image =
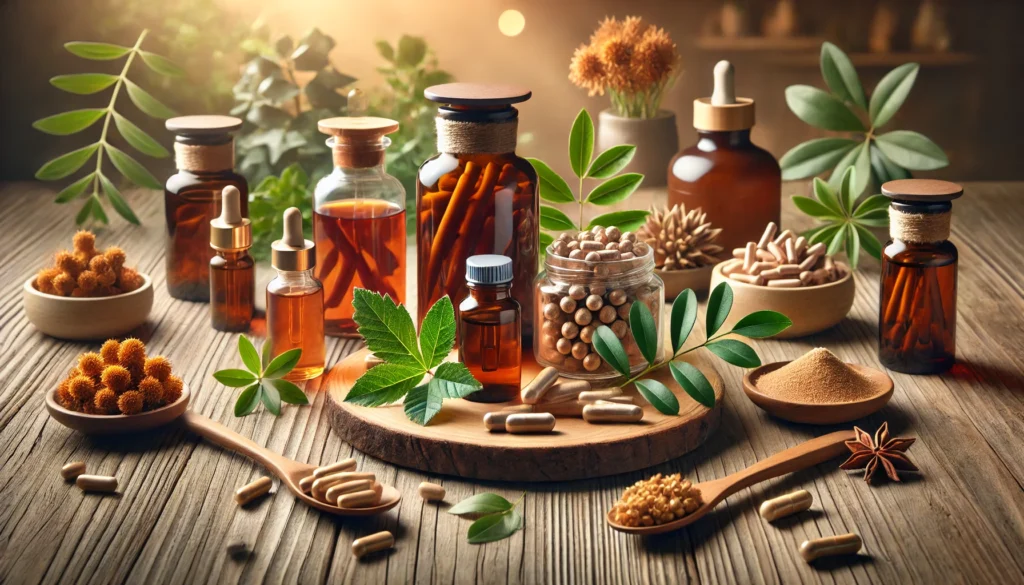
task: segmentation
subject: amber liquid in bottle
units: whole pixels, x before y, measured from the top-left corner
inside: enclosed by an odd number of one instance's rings
[[[302,353],[298,363],[286,379],[290,381],[300,381],[317,377],[324,372],[326,355],[323,313],[324,299],[323,287],[313,278],[311,270],[297,272],[283,272],[267,286],[267,334],[271,340],[271,349],[273,356],[294,348],[300,348]]]
[[[482,389],[468,396],[468,400],[479,402],[505,402],[513,400],[519,395],[521,382],[521,307],[513,298],[508,285],[490,285],[468,284],[469,295],[459,305],[459,358],[482,385]]]
[[[254,313],[255,291],[255,263],[247,251],[226,251],[217,253],[211,260],[209,267],[211,290],[210,308],[211,312],[211,322],[214,329],[235,332],[248,330]]]
[[[317,277],[331,294],[324,299],[325,332],[333,336],[357,336],[357,326],[353,320],[353,288],[358,287],[389,295],[398,303],[403,303],[405,298],[405,274],[406,216],[405,209],[394,203],[373,199],[351,199],[328,202],[315,210],[313,222],[317,257],[316,269]]]

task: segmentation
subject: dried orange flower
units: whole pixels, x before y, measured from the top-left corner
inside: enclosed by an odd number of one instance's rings
[[[581,45],[574,53],[570,66],[570,72],[569,79],[577,86],[588,90],[588,95],[604,94],[604,83],[605,75],[604,66],[594,46]]]
[[[73,242],[74,250],[80,252],[91,252],[95,250],[95,236],[91,231],[85,230],[79,230],[73,237]]]
[[[57,402],[65,408],[74,409],[75,404],[75,400],[70,391],[70,378],[62,381],[58,384],[56,396],[57,396]]]
[[[134,290],[140,287],[143,281],[136,271],[124,267],[125,253],[120,248],[110,247],[101,255],[95,248],[95,235],[85,230],[76,233],[73,239],[74,251],[58,251],[54,256],[54,265],[39,272],[35,281],[36,288],[42,292],[61,296],[84,297],[107,296],[120,293],[124,290]]]
[[[56,253],[54,259],[55,266],[63,272],[73,277],[77,277],[78,273],[85,268],[83,265],[73,254],[65,250]]]
[[[140,381],[138,388],[139,393],[143,396],[145,407],[148,409],[158,408],[164,404],[164,388],[159,380],[151,376],[147,376]]]
[[[183,381],[178,376],[171,375],[164,383],[164,398],[168,404],[176,402],[181,396],[183,392]]]
[[[41,292],[48,294],[55,294],[55,289],[53,285],[54,278],[61,274],[61,269],[54,267],[40,269],[35,280],[35,288]]]
[[[108,365],[104,370],[101,376],[102,384],[114,392],[119,395],[128,390],[131,386],[131,374],[127,369],[119,365]]]
[[[153,356],[145,360],[144,369],[145,374],[154,378],[161,382],[165,382],[172,373],[171,364],[164,356]]]
[[[103,360],[99,353],[89,352],[81,355],[78,362],[78,370],[83,374],[92,378],[97,381],[99,380],[104,368]]]
[[[78,402],[84,404],[92,401],[97,389],[95,383],[90,377],[84,375],[80,375],[70,379],[68,390],[70,395]]]
[[[85,270],[79,274],[77,281],[78,288],[82,290],[87,295],[95,291],[99,285],[97,274],[90,270]]]
[[[124,265],[126,257],[125,252],[120,248],[116,246],[112,246],[105,249],[104,256],[111,269],[119,274]]]
[[[144,404],[143,396],[140,392],[133,390],[129,390],[119,396],[117,400],[118,408],[122,414],[129,415],[137,414],[142,411]]]
[[[120,277],[118,282],[122,291],[125,292],[129,292],[139,289],[144,283],[143,278],[134,270],[126,267],[122,269]]]
[[[136,338],[128,338],[120,343],[118,354],[118,363],[126,368],[130,369],[136,366],[140,371],[143,369],[146,357],[145,352],[145,346],[143,342]]]
[[[108,388],[102,388],[95,393],[94,402],[94,406],[99,413],[106,414],[116,414],[118,411],[118,397],[113,391]]]
[[[118,358],[118,354],[120,343],[115,339],[109,339],[101,346],[100,354],[102,357],[105,364],[110,365],[119,365]]]
[[[76,279],[64,271],[54,278],[52,284],[56,294],[64,296],[70,295],[76,288]]]

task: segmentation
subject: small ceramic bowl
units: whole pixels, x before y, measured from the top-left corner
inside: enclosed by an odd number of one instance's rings
[[[740,318],[755,311],[770,310],[784,314],[793,322],[792,326],[774,337],[778,338],[796,338],[819,332],[838,324],[849,312],[853,305],[855,289],[852,273],[847,267],[845,276],[838,280],[827,284],[792,288],[773,288],[735,281],[722,274],[723,262],[714,267],[711,282],[712,291],[720,282],[728,282],[733,292],[733,307],[728,318],[723,326],[723,330],[735,324]]]
[[[792,422],[821,425],[842,423],[860,419],[876,412],[886,405],[892,396],[894,387],[891,377],[882,371],[856,364],[846,364],[862,375],[868,378],[877,389],[876,393],[865,399],[857,401],[823,404],[786,401],[763,394],[757,388],[758,378],[791,363],[788,361],[767,364],[747,372],[743,379],[744,392],[753,403],[773,416]]]
[[[152,307],[154,295],[152,281],[148,275],[140,273],[145,283],[138,289],[124,294],[105,297],[85,298],[56,296],[40,292],[34,286],[35,277],[29,278],[23,285],[23,304],[28,319],[40,332],[53,337],[71,340],[95,340],[120,336],[144,324]]]
[[[156,409],[133,415],[103,415],[87,414],[69,410],[58,404],[56,400],[56,389],[48,391],[45,396],[45,405],[49,415],[59,423],[73,430],[90,435],[109,435],[145,431],[167,424],[184,413],[190,401],[191,393],[187,384],[183,386],[181,397],[175,402]]]
[[[708,291],[714,265],[695,269],[666,271],[658,270],[654,271],[665,282],[665,298],[666,302],[673,300],[685,289],[691,289],[700,296]]]

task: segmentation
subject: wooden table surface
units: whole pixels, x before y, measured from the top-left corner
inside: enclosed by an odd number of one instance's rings
[[[264,412],[238,420],[231,414],[235,393],[211,380],[212,371],[237,365],[235,336],[210,330],[206,306],[171,300],[164,290],[162,198],[157,192],[134,193],[131,200],[146,227],[134,228],[119,220],[99,235],[101,244],[118,243],[129,252],[129,264],[153,275],[158,295],[148,325],[139,333],[152,351],[166,355],[196,393],[191,408],[289,457],[314,464],[352,457],[406,494],[399,507],[380,517],[363,520],[338,519],[318,512],[278,492],[251,508],[240,509],[231,500],[235,488],[265,473],[259,466],[171,427],[140,436],[97,439],[76,434],[47,417],[42,397],[91,344],[61,342],[41,335],[26,320],[21,307],[21,284],[57,249],[69,246],[72,210],[52,204],[53,186],[19,182],[0,186],[0,234],[4,276],[0,293],[0,582],[5,583],[326,583],[469,583],[760,583],[765,582],[1024,583],[1024,278],[1024,183],[966,184],[966,196],[955,203],[954,239],[961,253],[956,367],[944,376],[894,375],[896,393],[887,408],[858,424],[871,431],[887,419],[894,434],[919,438],[908,454],[923,473],[898,484],[865,485],[859,473],[838,470],[840,459],[739,492],[689,529],[645,540],[612,532],[603,517],[625,486],[654,472],[680,472],[696,481],[719,478],[802,441],[842,427],[799,426],[770,418],[745,398],[740,385],[742,370],[718,362],[727,387],[721,428],[697,451],[648,471],[564,484],[486,484],[449,477],[429,477],[354,453],[329,430],[323,396],[310,384],[310,407],[286,407],[280,419]],[[855,308],[841,325],[819,335],[789,342],[757,341],[755,347],[764,362],[795,358],[814,347],[824,345],[844,359],[876,367],[877,262],[867,261],[858,274]],[[484,545],[466,544],[467,522],[417,498],[415,487],[426,478],[445,485],[448,504],[487,490],[515,499],[524,492],[524,529],[508,539]],[[861,534],[865,544],[860,556],[808,567],[796,552],[802,540],[850,532]],[[86,461],[91,472],[116,475],[121,485],[117,496],[85,494],[60,479],[58,469],[72,459]],[[816,498],[812,510],[771,525],[755,511],[762,500],[800,488],[808,489]],[[398,538],[391,553],[357,562],[350,552],[351,540],[385,528]],[[224,546],[236,541],[248,542],[254,554],[244,563],[228,558]],[[333,364],[362,344],[330,339],[328,361]],[[784,224],[807,228],[787,199]],[[783,192],[805,191],[796,184]]]

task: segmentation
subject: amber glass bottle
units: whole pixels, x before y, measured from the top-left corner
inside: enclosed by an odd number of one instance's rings
[[[959,185],[943,181],[914,179],[889,181],[882,186],[882,193],[893,199],[890,209],[890,240],[882,250],[879,329],[879,355],[881,363],[889,369],[910,374],[938,373],[949,369],[955,361],[955,343],[958,252],[949,240],[952,201],[964,192]]]
[[[234,185],[240,192],[241,215],[248,216],[248,188],[245,178],[234,172],[234,144],[230,133],[238,130],[243,123],[240,119],[227,116],[185,116],[166,120],[166,128],[176,134],[174,149],[178,172],[168,179],[165,186],[165,209],[167,236],[165,255],[167,288],[171,296],[178,299],[205,302],[210,300],[209,263],[215,252],[210,246],[210,222],[220,214],[220,195],[223,188]]]
[[[340,117],[321,120],[318,125],[320,131],[333,136],[327,141],[333,152],[334,171],[317,183],[314,195],[313,231],[317,254],[316,275],[325,288],[325,332],[331,336],[358,337],[357,326],[353,319],[353,289],[358,287],[389,296],[400,304],[405,302],[406,231],[405,190],[399,180],[385,172],[385,151],[390,141],[385,135],[398,130],[398,123],[389,119],[370,117]]]
[[[465,277],[469,293],[459,304],[459,358],[482,385],[482,389],[468,396],[468,400],[479,402],[505,402],[515,399],[520,393],[522,352],[521,339],[521,307],[512,296],[511,290],[513,275],[511,259],[501,255],[477,255],[467,259]]]
[[[694,126],[698,133],[698,143],[683,150],[671,160],[668,170],[668,205],[685,205],[687,209],[701,207],[715,227],[723,229],[718,242],[727,250],[742,247],[749,241],[757,241],[767,223],[780,221],[781,170],[773,156],[750,141],[750,132],[755,120],[755,108],[753,99],[735,97],[733,86],[733,70],[731,64],[723,60],[715,67],[715,89],[711,98],[700,98],[694,101]]]
[[[530,344],[532,330],[533,288],[530,284],[538,271],[538,221],[537,176],[530,163],[515,154],[518,111],[510,105],[530,99],[530,91],[510,86],[456,83],[430,87],[425,92],[426,98],[446,105],[439,107],[437,121],[439,154],[422,164],[417,181],[417,232],[418,304],[421,321],[430,305],[446,294],[453,299],[465,298],[468,289],[465,278],[466,260],[472,255],[495,254],[510,257],[516,286],[511,293],[523,310],[523,343]]]
[[[251,246],[251,227],[250,220],[241,216],[240,193],[233,185],[222,189],[221,215],[210,223],[210,245],[216,254],[210,261],[210,301],[211,323],[214,329],[222,331],[247,331],[254,313],[255,289],[255,264],[248,251]]]
[[[292,381],[306,380],[321,375],[325,368],[326,357],[323,308],[324,296],[323,285],[312,275],[315,262],[315,247],[312,241],[303,239],[301,211],[293,207],[284,212],[284,238],[272,243],[272,265],[278,272],[278,276],[267,285],[267,332],[271,345],[271,351],[274,356],[297,347],[302,350],[299,361],[286,379]]]

